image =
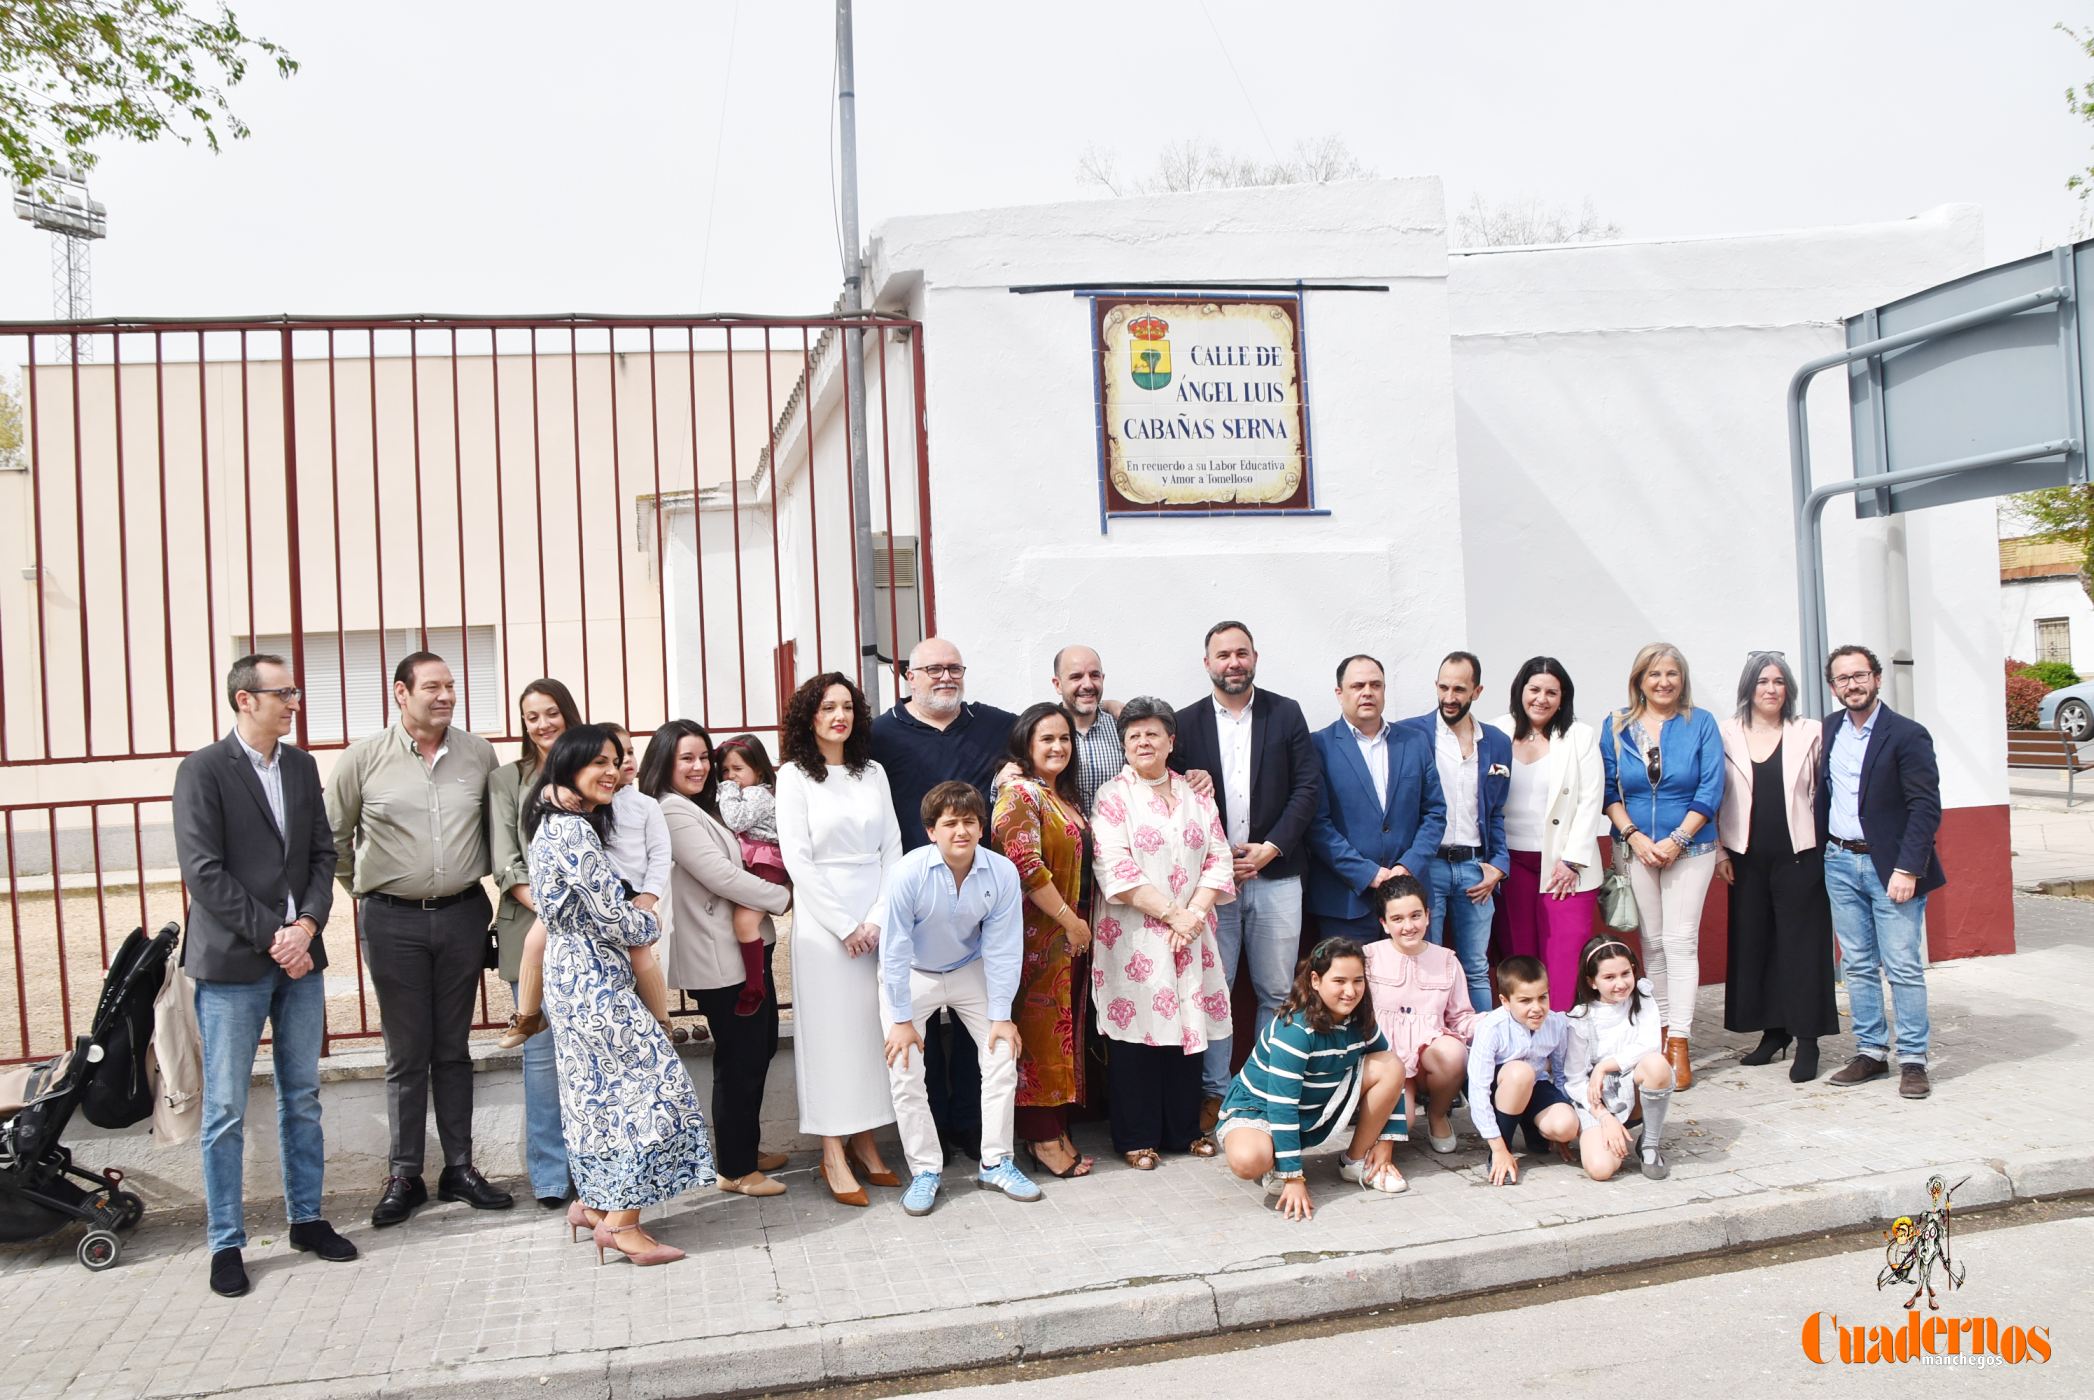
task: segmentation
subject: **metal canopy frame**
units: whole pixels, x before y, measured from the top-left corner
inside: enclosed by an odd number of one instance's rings
[[[1802,670],[1812,677],[1801,698],[1809,714],[1824,715],[1824,671],[1830,648],[1823,551],[1823,514],[1835,497],[1875,493],[1869,515],[1897,513],[1906,508],[1896,500],[1897,490],[2046,459],[2057,459],[2057,483],[2085,479],[2083,397],[2078,340],[2075,247],[2052,249],[2053,282],[2049,286],[1885,336],[1868,339],[1806,362],[1792,376],[1787,393],[1793,503],[1799,532],[1798,576]],[[1867,472],[1858,458],[1855,478],[1813,487],[1806,409],[1807,390],[1818,374],[1835,367],[1865,365],[1873,383],[1866,400],[1878,418],[1872,445],[1883,450],[1881,358],[1905,348],[1967,332],[2053,305],[2060,307],[2060,347],[2067,369],[2064,385],[2067,434],[1919,466]],[[1916,504],[1940,504],[2029,487],[2016,483],[1988,490],[1982,482],[1970,481],[1965,489]],[[1874,328],[1877,311],[1862,317],[1862,325]]]

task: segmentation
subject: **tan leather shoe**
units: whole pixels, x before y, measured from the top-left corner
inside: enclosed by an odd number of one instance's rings
[[[1208,1096],[1203,1099],[1200,1120],[1201,1132],[1203,1136],[1211,1134],[1218,1120],[1221,1104],[1221,1098],[1213,1096]]]
[[[757,1170],[765,1173],[783,1170],[789,1163],[789,1157],[784,1153],[759,1151],[756,1160]]]
[[[769,1177],[763,1171],[759,1170],[738,1178],[721,1177],[717,1184],[722,1191],[753,1197],[770,1197],[784,1194],[787,1189],[785,1185]]]

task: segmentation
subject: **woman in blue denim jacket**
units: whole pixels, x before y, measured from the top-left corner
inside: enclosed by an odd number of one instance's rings
[[[1699,972],[1699,928],[1705,900],[1718,863],[1716,820],[1725,784],[1724,753],[1716,715],[1692,706],[1688,664],[1678,648],[1659,641],[1639,650],[1629,676],[1629,706],[1612,714],[1600,742],[1605,775],[1606,814],[1616,833],[1616,859],[1623,858],[1637,902],[1644,958],[1664,1023],[1664,1046],[1679,1090],[1691,1087],[1690,1040]]]

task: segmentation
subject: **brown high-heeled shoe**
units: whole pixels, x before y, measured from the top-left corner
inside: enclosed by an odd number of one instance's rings
[[[1690,1053],[1689,1041],[1684,1037],[1669,1037],[1666,1041],[1666,1053],[1673,1072],[1675,1090],[1689,1089],[1695,1081],[1689,1057]]]
[[[887,1169],[874,1167],[854,1151],[847,1147],[845,1151],[846,1158],[853,1170],[872,1185],[885,1188],[895,1188],[903,1185],[897,1175]]]
[[[869,1207],[869,1199],[862,1186],[848,1192],[839,1191],[830,1180],[826,1171],[825,1163],[817,1162],[815,1169],[816,1176],[839,1203],[850,1206],[861,1207]]]
[[[620,1254],[636,1266],[645,1267],[671,1263],[686,1257],[685,1252],[673,1246],[649,1239],[638,1223],[622,1227],[610,1227],[600,1223],[594,1229],[593,1236],[597,1249],[600,1265],[606,1262],[606,1252]],[[641,1250],[628,1250],[618,1244],[617,1236],[636,1233],[650,1242]]]

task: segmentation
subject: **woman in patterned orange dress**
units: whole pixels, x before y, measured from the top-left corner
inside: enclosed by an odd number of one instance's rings
[[[1086,919],[1088,895],[1086,822],[1077,790],[1071,715],[1056,703],[1038,703],[1019,716],[1010,736],[1010,757],[1019,773],[999,788],[992,818],[992,846],[1016,865],[1027,899],[1024,909],[1024,957],[1020,989],[1012,1011],[1025,1048],[1020,1056],[1015,1135],[1036,1167],[1062,1178],[1089,1174],[1094,1160],[1079,1153],[1068,1135],[1068,1108],[1084,1100],[1083,1032],[1089,986],[1088,970],[1082,966],[1093,935]]]

